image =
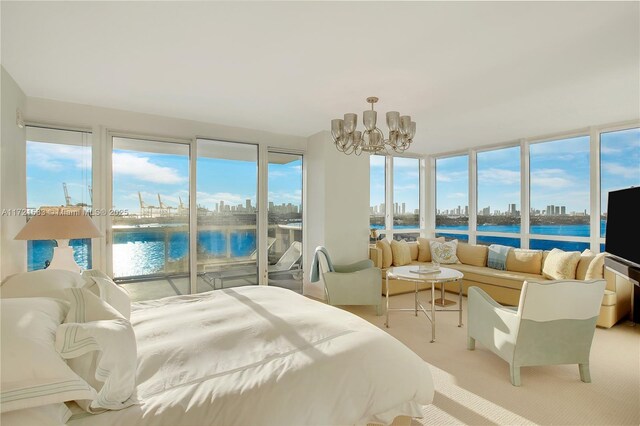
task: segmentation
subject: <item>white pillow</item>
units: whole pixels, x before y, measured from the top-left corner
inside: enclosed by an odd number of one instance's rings
[[[92,278],[99,290],[99,298],[104,301],[117,310],[125,318],[129,321],[131,314],[131,300],[127,291],[109,279],[94,277]]]
[[[65,425],[68,420],[71,416],[71,412],[64,403],[57,403],[7,412],[0,414],[0,423],[3,426],[26,426],[30,425],[47,426],[60,426]]]
[[[4,412],[80,399],[94,399],[95,393],[87,383],[72,371],[54,348],[56,330],[67,314],[68,304],[61,300],[45,298],[9,298],[1,300],[0,318],[2,342],[1,359],[1,377],[0,412]]]
[[[456,254],[457,250],[458,239],[446,242],[430,241],[430,245],[432,261],[437,262],[441,264],[453,264],[460,263]]]
[[[69,365],[74,371],[92,385],[97,392],[97,398],[89,400],[75,400],[87,412],[96,413],[106,410],[119,410],[137,403],[134,396],[137,361],[137,348],[132,325],[117,310],[86,289],[71,288],[66,290],[72,303],[65,322],[58,327],[56,335],[56,348],[63,358],[68,359]]]
[[[62,297],[62,290],[69,288],[80,288],[85,285],[85,281],[79,273],[63,270],[48,269],[35,271],[20,273],[11,276],[5,279],[0,288],[0,297],[5,298],[42,297]]]

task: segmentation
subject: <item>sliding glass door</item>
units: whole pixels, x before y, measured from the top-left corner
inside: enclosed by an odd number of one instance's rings
[[[268,238],[267,242],[268,250],[268,284],[287,288],[302,293],[302,246],[303,224],[302,220],[303,188],[302,155],[277,152],[268,152]]]
[[[189,144],[118,137],[113,137],[112,166],[113,181],[111,218],[112,228],[112,275],[130,291],[134,300],[152,299],[179,294],[189,294]]]
[[[238,286],[258,284],[258,230],[257,221],[258,145],[202,139],[198,139],[196,143],[197,149],[196,195],[197,211],[197,269],[198,273],[197,292]]]

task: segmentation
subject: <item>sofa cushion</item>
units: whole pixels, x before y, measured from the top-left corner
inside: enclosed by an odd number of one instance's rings
[[[525,280],[544,280],[543,276],[539,274],[532,274],[519,272],[496,270],[491,268],[460,264],[446,265],[446,267],[460,271],[464,274],[463,280],[504,287],[520,290]]]
[[[431,262],[431,256],[430,241],[437,241],[444,242],[446,238],[442,237],[429,239],[425,238],[418,238],[418,261],[423,262]]]
[[[577,266],[580,260],[580,252],[566,252],[562,250],[554,248],[548,255],[543,267],[543,276],[548,279],[558,280],[567,279],[575,279]]]
[[[513,249],[508,252],[506,263],[506,271],[521,272],[532,274],[540,274],[542,270],[542,252],[538,250],[517,249]]]
[[[431,251],[432,262],[437,262],[441,264],[453,264],[460,263],[456,255],[458,240],[455,239],[447,242],[430,241],[430,245]]]
[[[600,279],[604,278],[604,262],[606,253],[598,253],[595,257],[590,263],[587,269],[585,276],[585,280]]]
[[[389,243],[386,239],[382,239],[376,242],[376,247],[381,249],[382,253],[382,268],[389,268],[392,264],[392,251]]]
[[[457,256],[460,262],[464,264],[478,266],[486,266],[487,263],[488,249],[486,246],[478,245],[473,245],[465,243],[458,243],[457,252]]]
[[[409,264],[411,261],[411,256],[410,249],[407,242],[403,240],[399,241],[395,240],[392,240],[390,245],[393,257],[392,262],[393,266],[401,266]]]
[[[409,247],[411,256],[411,261],[416,261],[418,258],[419,249],[417,241],[412,241],[414,242],[409,242],[407,243]]]
[[[596,255],[595,253],[588,249],[585,249],[581,254],[580,259],[577,266],[576,273],[576,279],[581,280],[585,280],[587,270],[591,262],[595,259]]]

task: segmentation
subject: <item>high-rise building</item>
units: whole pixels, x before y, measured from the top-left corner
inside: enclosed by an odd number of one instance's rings
[[[403,202],[402,205],[402,214],[404,215],[406,211],[406,203]]]
[[[555,206],[555,215],[560,215],[560,206]]]
[[[561,206],[560,213],[562,215],[566,215],[566,206]]]
[[[251,199],[250,201],[250,199],[246,199],[245,206],[246,210],[250,212],[251,211],[252,211]]]
[[[469,215],[469,211],[468,206],[469,205],[465,206],[465,208],[464,212],[465,216],[468,216]]]
[[[225,205],[223,200],[222,199],[219,203],[219,212],[224,212],[225,210]]]

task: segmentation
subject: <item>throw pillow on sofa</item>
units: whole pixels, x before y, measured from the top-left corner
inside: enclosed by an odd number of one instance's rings
[[[457,246],[457,256],[460,262],[464,264],[475,266],[483,267],[487,266],[488,249],[487,246],[467,244],[468,243],[459,243]]]
[[[604,278],[604,262],[606,253],[598,253],[595,257],[590,263],[587,269],[585,276],[585,280],[601,279]]]
[[[453,241],[446,242],[430,241],[431,256],[433,262],[437,262],[441,264],[453,264],[460,263],[456,254],[457,250],[458,240],[451,240]]]
[[[385,238],[376,242],[376,247],[382,250],[382,268],[389,268],[392,264],[392,251],[389,243]]]
[[[576,279],[581,280],[585,280],[586,274],[589,266],[596,256],[597,255],[590,250],[586,248],[581,254],[579,263],[578,263],[576,271]]]
[[[577,267],[581,256],[580,252],[566,252],[562,250],[554,248],[547,256],[542,271],[545,278],[554,280],[575,279]]]
[[[513,249],[508,252],[506,263],[506,270],[508,271],[535,274],[540,274],[542,269],[542,251],[538,250],[520,249]]]
[[[418,256],[417,260],[420,262],[431,262],[431,254],[430,241],[446,242],[444,237],[439,237],[431,239],[423,238],[418,238]]]
[[[391,245],[390,243],[392,253],[393,261],[392,259],[393,266],[401,266],[406,265],[411,263],[411,255],[409,246],[406,241],[402,240],[403,241],[392,240]]]

